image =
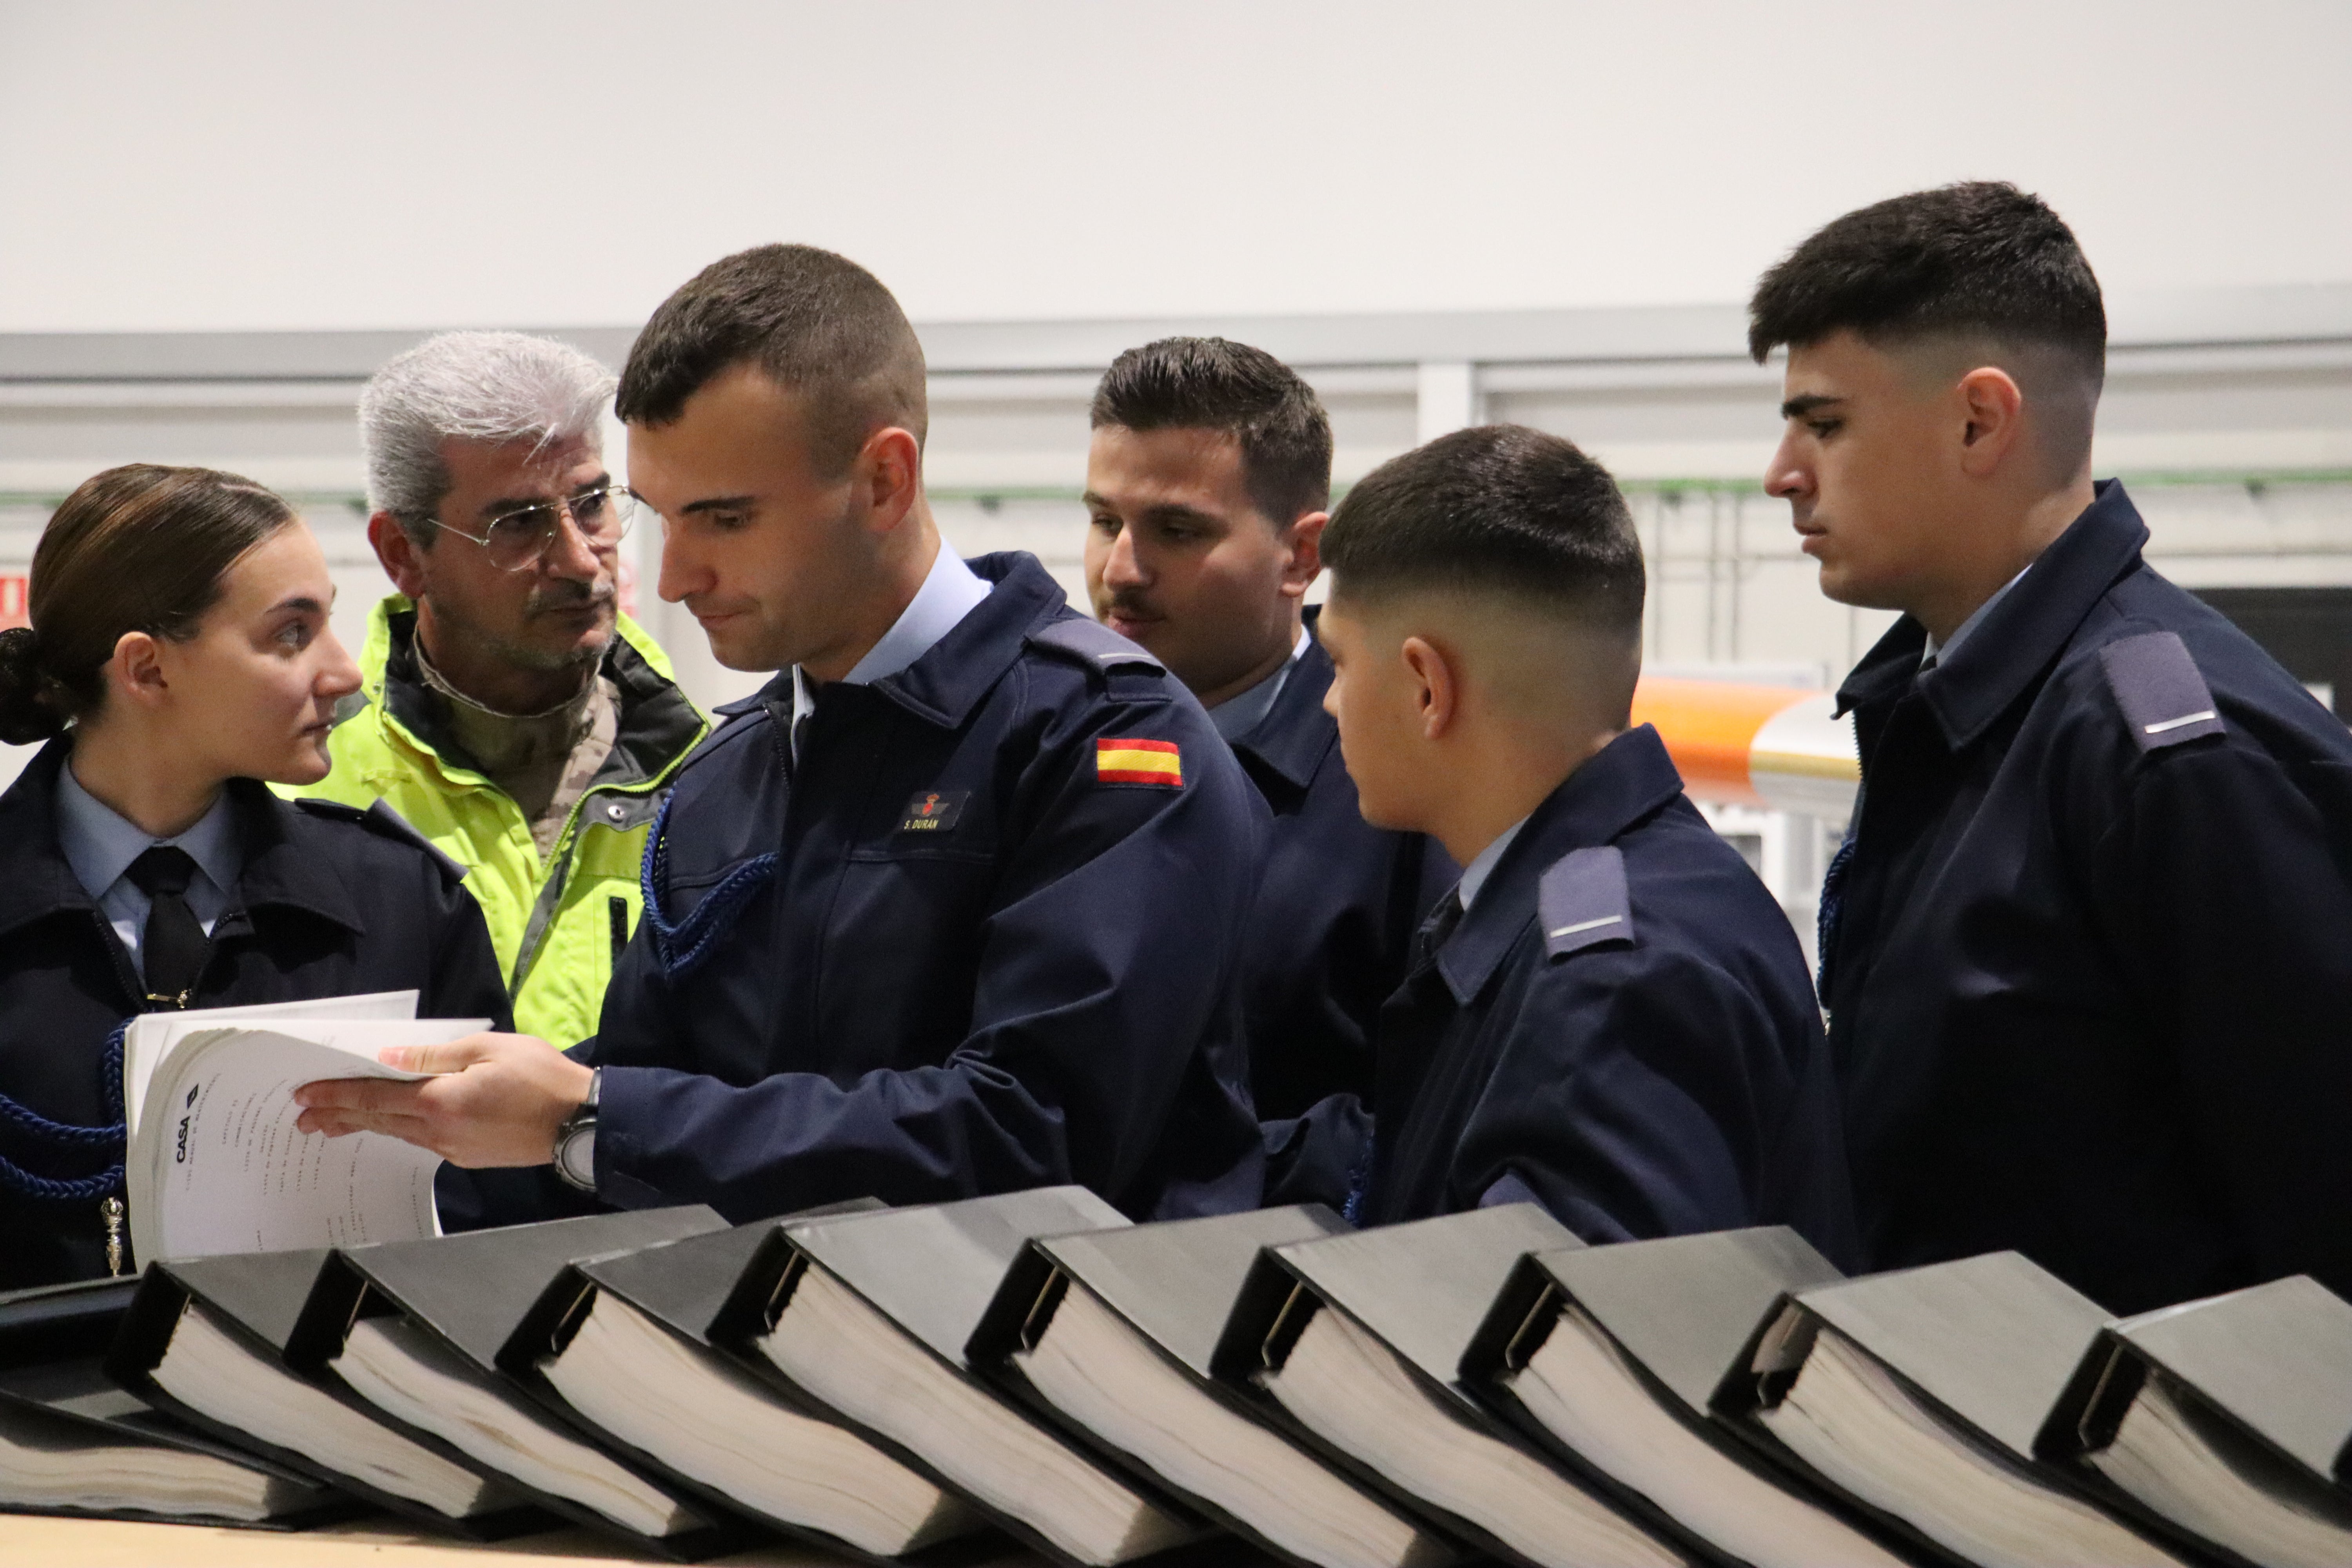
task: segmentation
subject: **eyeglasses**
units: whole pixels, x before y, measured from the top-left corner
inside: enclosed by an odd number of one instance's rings
[[[492,518],[479,534],[435,520],[439,528],[470,541],[484,550],[493,564],[507,571],[523,571],[539,565],[554,542],[565,515],[591,549],[601,550],[615,545],[627,532],[638,510],[638,499],[624,486],[605,485],[563,499],[520,507]]]

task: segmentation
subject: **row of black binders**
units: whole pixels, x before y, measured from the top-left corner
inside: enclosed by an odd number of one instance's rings
[[[1287,1563],[1339,1568],[1424,1568],[1491,1562],[1565,1568],[2258,1564],[2352,1564],[2352,1308],[2301,1277],[2118,1321],[2015,1253],[1846,1280],[1791,1231],[1768,1228],[1591,1247],[1526,1204],[1360,1232],[1318,1206],[1136,1226],[1082,1188],[896,1209],[866,1201],[732,1228],[701,1206],[633,1212],[410,1243],[158,1262],[140,1279],[0,1296],[0,1509],[298,1527],[373,1506],[488,1541],[573,1520],[676,1561],[708,1557],[779,1532],[867,1562],[977,1563],[1023,1545],[1068,1564]]]

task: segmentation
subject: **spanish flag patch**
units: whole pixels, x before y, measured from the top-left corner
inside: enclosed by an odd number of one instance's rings
[[[1181,748],[1174,742],[1150,739],[1099,739],[1097,745],[1097,777],[1100,782],[1181,787]]]

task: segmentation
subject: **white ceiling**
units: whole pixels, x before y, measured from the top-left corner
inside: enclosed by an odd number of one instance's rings
[[[718,0],[416,0],[373,7],[272,0],[0,0],[0,331],[301,329],[635,321],[697,267],[734,247],[779,237],[828,244],[869,263],[922,321],[1489,310],[1739,300],[1759,268],[1826,217],[1875,196],[1959,176],[2008,176],[2046,194],[2076,226],[2113,293],[2352,279],[2351,7],[2339,3],[1983,0],[1967,6],[1703,0],[1646,5],[1190,0],[1184,5],[904,0],[887,7]]]

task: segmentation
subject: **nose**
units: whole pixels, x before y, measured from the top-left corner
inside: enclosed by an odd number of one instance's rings
[[[662,531],[662,545],[656,585],[656,595],[664,603],[679,604],[691,595],[708,592],[713,584],[712,575],[705,565],[694,558],[677,531],[665,526]]]
[[[340,639],[330,629],[322,632],[320,639],[320,668],[314,688],[315,694],[331,701],[337,700],[359,689],[362,683],[362,672]]]
[[[1764,489],[1774,498],[1791,501],[1811,495],[1813,483],[1809,465],[1801,459],[1795,450],[1796,441],[1793,433],[1785,436],[1768,466],[1764,479]]]
[[[559,509],[557,526],[539,563],[542,574],[560,579],[593,582],[605,572],[605,561],[581,531],[567,507]]]
[[[1123,526],[1112,540],[1104,565],[1103,576],[1106,586],[1115,590],[1146,585],[1150,580],[1134,546],[1134,530]]]

